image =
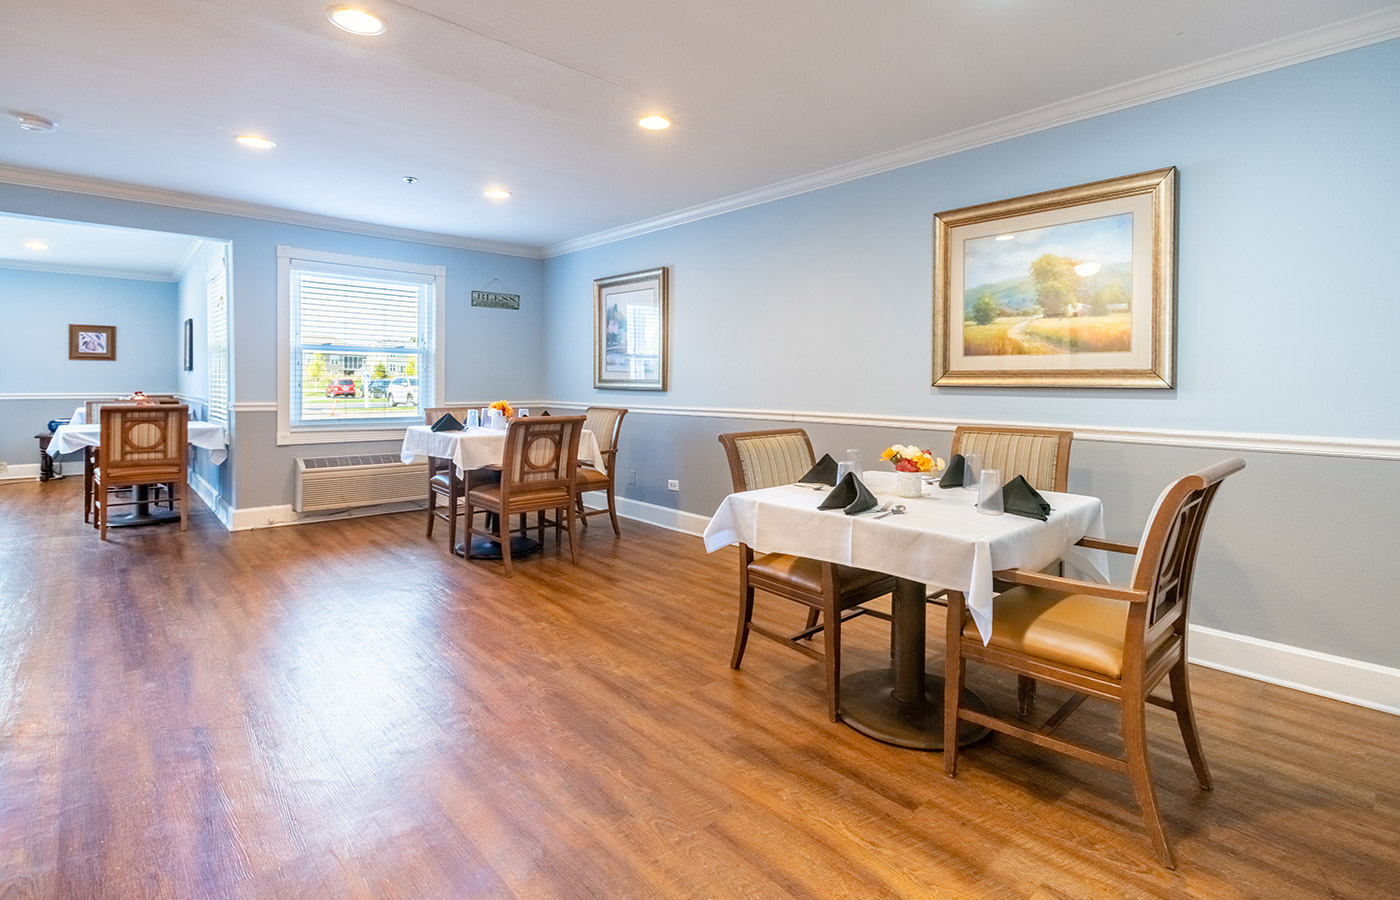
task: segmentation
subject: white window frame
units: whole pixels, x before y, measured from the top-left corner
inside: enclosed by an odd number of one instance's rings
[[[433,379],[419,397],[422,407],[437,405],[437,397],[443,394],[445,371],[444,360],[445,326],[446,267],[417,264],[279,246],[277,276],[278,304],[278,426],[277,441],[278,445],[386,440],[402,440],[406,426],[402,424],[380,425],[359,422],[333,422],[293,425],[291,421],[291,376],[292,312],[291,279],[295,262],[342,267],[351,275],[357,269],[363,274],[379,277],[404,276],[419,280],[430,278],[434,286],[432,344],[428,352],[429,365],[420,367],[420,379],[430,370]]]
[[[206,267],[206,280],[207,333],[206,416],[208,421],[228,426],[232,379],[229,339],[228,266],[228,245],[222,244],[216,257]]]

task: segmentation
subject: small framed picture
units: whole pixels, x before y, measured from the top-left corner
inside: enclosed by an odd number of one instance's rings
[[[595,280],[595,389],[666,391],[667,385],[668,305],[667,301],[668,271],[666,266]]]
[[[69,324],[69,360],[116,360],[116,326]]]

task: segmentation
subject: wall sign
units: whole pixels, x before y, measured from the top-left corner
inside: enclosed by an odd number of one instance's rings
[[[520,295],[505,293],[481,291],[471,291],[471,305],[475,307],[483,307],[503,309],[520,309]]]

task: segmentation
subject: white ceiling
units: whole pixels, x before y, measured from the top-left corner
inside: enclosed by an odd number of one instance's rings
[[[128,0],[120,5],[98,0],[5,2],[0,40],[0,109],[36,113],[60,123],[56,134],[33,134],[0,120],[0,178],[16,182],[32,169],[445,235],[546,249],[740,195],[759,196],[901,163],[1400,33],[1400,4],[1378,0],[883,0],[705,0],[484,2],[480,0],[368,0],[389,21],[386,34],[371,39],[338,32],[327,20],[328,0]],[[234,134],[268,135],[279,147],[261,154],[234,144]],[[634,122],[649,112],[669,115],[676,124],[666,132],[643,132]],[[515,192],[507,202],[482,197],[490,185]]]
[[[0,267],[100,275],[161,281],[175,281],[181,276],[204,242],[202,238],[134,229],[109,227],[16,216],[0,216]],[[47,245],[42,249],[25,247],[30,241]]]

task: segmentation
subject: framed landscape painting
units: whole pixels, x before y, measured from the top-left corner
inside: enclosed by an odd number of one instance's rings
[[[595,388],[602,389],[664,391],[667,386],[668,311],[667,306],[668,273],[665,266],[647,270],[595,280]]]
[[[1172,388],[1174,383],[1176,169],[1169,168],[940,213],[934,219],[934,315],[933,384],[937,386],[999,386]]]
[[[106,326],[69,324],[69,360],[116,360],[115,338],[116,334],[116,326]]]

